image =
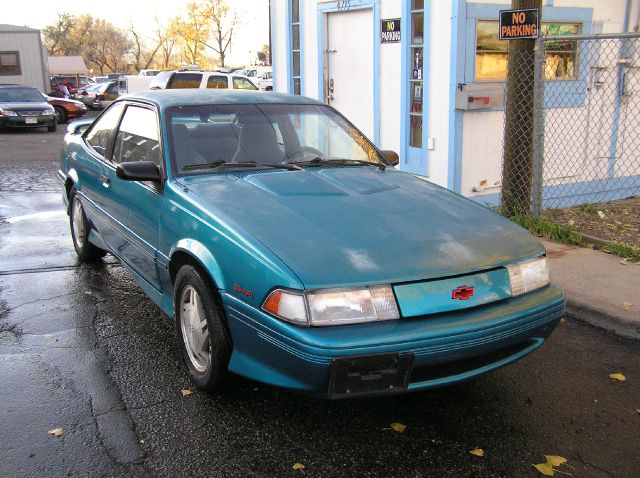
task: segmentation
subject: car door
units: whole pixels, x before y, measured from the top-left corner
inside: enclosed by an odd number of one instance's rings
[[[122,259],[154,287],[159,288],[157,265],[157,249],[160,212],[163,204],[162,183],[116,179],[117,187],[122,188],[127,211],[127,220],[121,231],[123,243],[120,253]],[[158,116],[154,107],[138,104],[127,104],[115,137],[112,158],[114,164],[139,161],[153,161],[161,171],[162,150],[160,141]]]
[[[78,177],[76,187],[85,211],[95,230],[110,249],[117,250],[117,242],[116,223],[127,215],[126,208],[115,200],[112,185],[115,178],[115,169],[108,159],[111,152],[114,133],[117,127],[124,108],[123,103],[118,103],[105,111],[87,130],[83,135],[83,142],[82,149],[78,152],[72,151],[70,157],[70,167],[76,170]]]

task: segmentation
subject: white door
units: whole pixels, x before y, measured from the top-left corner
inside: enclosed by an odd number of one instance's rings
[[[373,79],[374,49],[373,13],[371,9],[361,9],[327,14],[327,33],[325,47],[325,101],[343,114],[369,138],[374,140],[374,98]]]

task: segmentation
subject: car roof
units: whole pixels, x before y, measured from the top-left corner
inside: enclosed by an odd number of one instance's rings
[[[167,90],[152,90],[135,93],[122,98],[127,98],[145,100],[156,104],[162,109],[176,106],[220,104],[308,104],[323,105],[323,103],[313,99],[297,95],[249,90],[207,89],[169,89]]]

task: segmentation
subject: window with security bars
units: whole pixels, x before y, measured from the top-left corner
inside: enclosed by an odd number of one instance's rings
[[[301,43],[300,39],[301,35],[300,12],[300,0],[290,0],[291,36],[291,70],[293,93],[299,95],[301,94]]]
[[[508,46],[508,41],[499,39],[499,22],[491,20],[478,20],[476,24],[475,81],[503,81],[506,77]],[[577,41],[556,41],[545,49],[545,78],[549,80],[575,79],[578,74]],[[560,23],[542,22],[540,29],[541,35],[557,35],[576,34],[580,33],[580,24],[574,23]]]

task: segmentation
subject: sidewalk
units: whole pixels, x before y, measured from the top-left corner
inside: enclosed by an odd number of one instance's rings
[[[542,240],[547,250],[552,281],[564,290],[567,303],[567,315],[587,322],[598,327],[613,331],[627,337],[640,338],[640,265],[630,262],[623,261],[623,258],[595,250]]]

